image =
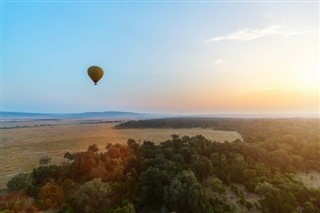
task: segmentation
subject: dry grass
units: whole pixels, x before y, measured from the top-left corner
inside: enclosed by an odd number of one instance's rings
[[[18,128],[12,129],[1,129],[0,160],[0,188],[4,186],[9,179],[16,174],[28,171],[37,166],[39,159],[43,156],[48,156],[52,158],[52,163],[62,163],[65,151],[74,152],[86,150],[88,146],[94,143],[98,145],[100,149],[104,149],[105,145],[110,142],[113,143],[125,143],[130,138],[143,141],[148,140],[156,142],[160,142],[169,139],[172,134],[193,136],[201,134],[209,139],[217,141],[232,141],[241,137],[237,132],[225,131],[218,131],[210,129],[193,128],[191,129],[120,129],[122,130],[113,129],[114,124],[90,124],[86,125],[64,125],[52,127],[46,127]]]
[[[204,183],[204,192],[208,197],[217,198],[222,201],[234,207],[237,213],[256,213],[261,212],[254,206],[250,210],[248,209],[244,206],[239,203],[241,196],[235,193],[231,188],[231,186],[228,186],[224,185],[225,189],[225,193],[220,193],[213,191],[212,186],[212,180],[217,177],[212,176],[207,179]],[[253,193],[247,192],[244,186],[240,184],[233,183],[232,186],[234,186],[238,188],[238,190],[242,192],[244,197],[246,201],[250,202],[254,205],[254,203],[258,203],[259,201],[262,197],[258,196],[258,195]]]
[[[235,193],[231,188],[229,185],[226,189],[226,202],[236,207],[236,212],[241,213],[255,213],[262,212],[255,207],[249,210],[244,206],[239,203],[240,197],[240,196]],[[254,206],[254,203],[258,203],[259,201],[262,197],[258,196],[258,195],[253,193],[247,192],[244,186],[240,184],[232,184],[232,185],[237,187],[243,194],[243,196],[247,201],[252,203]]]

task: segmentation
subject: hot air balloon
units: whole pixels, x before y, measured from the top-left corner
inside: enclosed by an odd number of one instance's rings
[[[88,72],[89,77],[91,78],[94,83],[94,85],[97,85],[97,82],[102,78],[104,73],[103,69],[97,66],[93,66],[89,67],[87,72]]]

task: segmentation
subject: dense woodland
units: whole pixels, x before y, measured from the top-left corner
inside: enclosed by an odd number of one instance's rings
[[[120,124],[115,128],[185,128],[198,127],[238,131],[243,136],[243,141],[239,140],[222,143],[208,140],[200,135],[193,137],[172,135],[171,139],[158,144],[148,141],[140,143],[130,139],[126,145],[114,144],[107,142],[104,150],[99,150],[96,145],[91,145],[86,152],[72,153],[65,153],[66,162],[61,165],[52,165],[49,158],[40,158],[40,166],[29,173],[23,173],[15,176],[7,183],[7,191],[0,196],[0,212],[36,212],[46,210],[53,210],[57,212],[111,213],[152,212],[184,212],[188,213],[209,212],[262,212],[285,213],[299,212],[308,213],[320,213],[320,189],[306,187],[295,175],[298,172],[320,171],[320,137],[319,133],[320,123],[319,119],[233,119],[211,118],[172,118],[137,121],[131,121]]]

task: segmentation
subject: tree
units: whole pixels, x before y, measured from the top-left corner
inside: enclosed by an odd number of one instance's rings
[[[51,158],[47,156],[44,156],[40,158],[39,163],[41,165],[45,165],[49,164],[49,163],[51,160]]]
[[[303,208],[304,206],[303,213],[315,213],[317,212],[317,208],[310,202],[308,201],[304,203]]]
[[[7,186],[7,191],[10,192],[21,190],[27,189],[28,186],[30,186],[32,181],[30,173],[21,173],[17,175],[16,175],[10,180],[8,181]]]
[[[211,152],[210,159],[212,162],[214,167],[219,167],[220,165],[220,157],[219,153],[215,152],[213,152],[212,154]]]
[[[110,156],[112,158],[119,158],[121,157],[121,153],[120,148],[113,146],[109,148],[107,153],[109,157]]]
[[[74,160],[76,156],[74,155],[76,154],[71,154],[70,152],[66,152],[64,155],[64,158],[68,159],[68,161],[70,161]]]
[[[98,152],[99,150],[98,146],[95,144],[91,145],[88,147],[88,152]]]
[[[40,190],[38,196],[39,201],[38,202],[39,207],[44,210],[51,208],[54,209],[58,208],[61,206],[65,199],[65,194],[63,190],[60,186],[53,182],[47,182]]]
[[[251,180],[255,178],[256,178],[256,171],[253,169],[247,169],[245,170],[244,171],[244,179],[247,180]]]
[[[138,156],[140,153],[140,147],[139,143],[138,143],[133,139],[128,139],[127,144],[129,148],[133,151],[136,156]]]
[[[212,178],[211,185],[211,189],[215,192],[222,193],[220,194],[225,193],[226,190],[224,186],[222,181],[220,179],[216,178],[214,178],[213,180]]]
[[[164,200],[165,204],[171,211],[182,212],[203,212],[204,205],[204,198],[201,192],[201,185],[197,180],[193,172],[185,170],[177,175],[171,182],[170,185],[165,188],[164,195]]]
[[[32,180],[32,184],[36,186],[43,185],[50,180],[54,179],[58,179],[60,178],[59,171],[62,167],[61,167],[54,165],[51,165],[47,166],[41,166],[35,169],[34,168],[32,174],[31,172]]]
[[[153,210],[161,207],[161,202],[163,199],[163,195],[165,186],[169,184],[172,176],[165,170],[161,170],[158,168],[150,166],[146,171],[142,172],[140,176],[139,181],[141,185],[141,205],[147,209],[148,208],[152,209]]]
[[[277,188],[272,187],[264,194],[264,198],[260,200],[259,201],[263,212],[274,212],[285,213],[294,211],[298,206],[298,203],[295,198],[293,194],[289,192],[290,193],[281,190]]]
[[[211,175],[212,167],[212,163],[207,157],[199,156],[193,163],[191,166],[191,168],[194,173],[199,180],[202,181],[209,177],[210,173]]]
[[[76,192],[74,197],[75,201],[74,202],[76,211],[78,212],[89,213],[100,213],[104,211],[109,207],[110,207],[110,196],[112,191],[109,183],[105,183],[100,180],[102,179],[96,179],[89,181],[79,187],[79,188]]]
[[[276,150],[271,153],[269,157],[270,161],[270,166],[273,167],[280,169],[282,171],[286,171],[286,170],[290,164],[291,165],[292,160],[288,153],[284,150]]]
[[[295,149],[299,148],[300,144],[301,145],[298,140],[296,136],[288,134],[283,137],[283,142],[287,144],[292,146]]]
[[[119,207],[117,207],[113,209],[106,211],[106,213],[134,213],[136,212],[134,207],[133,204],[129,202],[129,203],[126,204],[126,205]]]
[[[17,191],[17,192],[6,193],[4,194],[0,194],[0,212],[3,213],[13,213],[17,212],[31,213],[36,212],[35,209],[35,208],[32,202],[30,202],[30,198],[28,198],[25,192],[21,191]]]

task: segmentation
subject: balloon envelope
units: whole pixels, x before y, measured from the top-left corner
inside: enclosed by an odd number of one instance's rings
[[[102,78],[104,73],[103,69],[97,66],[92,66],[88,68],[88,74],[90,78],[91,78],[95,85],[96,85],[98,81]]]

